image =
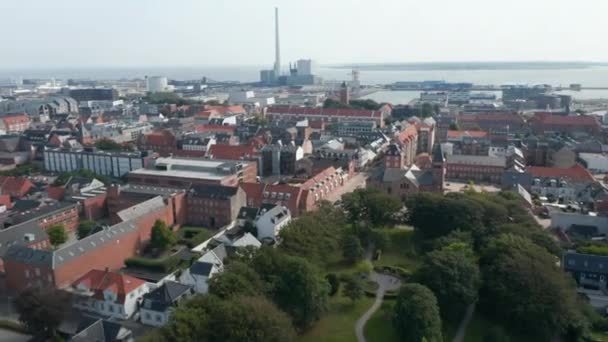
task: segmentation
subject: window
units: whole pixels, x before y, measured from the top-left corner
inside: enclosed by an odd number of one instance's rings
[[[145,318],[149,320],[152,318],[150,314],[151,313],[146,312],[145,314]]]
[[[30,277],[30,273],[29,270],[26,269],[24,272],[25,274],[25,278],[29,278]]]
[[[40,276],[40,269],[39,268],[35,268],[35,272],[36,276]]]
[[[162,318],[160,314],[157,314],[156,316],[156,320],[157,322],[161,322],[162,320]]]
[[[112,312],[113,314],[114,310],[114,306],[110,304],[109,307],[109,312]]]

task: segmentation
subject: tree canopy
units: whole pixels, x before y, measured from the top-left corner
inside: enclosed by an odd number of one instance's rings
[[[83,239],[84,238],[92,233],[96,225],[96,222],[91,220],[81,220],[78,227],[77,234],[79,239]]]
[[[426,287],[422,285],[414,283],[410,283],[402,286],[397,297],[394,308],[393,325],[403,341],[421,341],[425,339],[430,342],[442,342],[441,321],[437,301],[433,292]]]
[[[23,323],[31,332],[48,337],[55,335],[55,330],[61,323],[67,314],[71,304],[71,300],[69,294],[63,291],[50,288],[35,288],[31,287],[26,289],[17,296],[13,302],[15,308],[19,315],[19,321]]]
[[[168,228],[164,221],[160,220],[156,220],[152,228],[151,233],[150,243],[151,247],[159,249],[164,250],[173,245],[174,245],[177,240],[175,234],[172,230]]]
[[[64,226],[60,224],[56,224],[51,226],[46,230],[46,232],[49,238],[49,242],[55,247],[56,247],[68,241],[68,235],[66,230]]]
[[[564,336],[579,337],[588,329],[587,323],[580,310],[572,280],[556,265],[557,259],[545,249],[535,244],[527,238],[510,234],[503,234],[492,239],[484,250],[480,261],[482,273],[486,275],[481,292],[481,303],[486,312],[491,313],[509,325],[512,329],[528,334],[536,333],[540,338],[551,338],[557,333]]]
[[[169,324],[162,328],[162,335],[167,340],[179,342],[195,341],[210,342],[221,342],[225,341],[232,342],[244,341],[261,342],[273,342],[292,341],[295,337],[295,332],[291,324],[289,316],[282,312],[272,303],[263,297],[255,296],[239,296],[223,299],[210,295],[208,296],[197,296],[176,309]]]
[[[366,221],[375,226],[379,226],[387,224],[394,223],[395,217],[402,208],[402,204],[399,198],[382,192],[376,189],[358,189],[342,196],[343,207],[347,213],[348,218],[350,222]]]
[[[427,254],[422,265],[417,273],[417,277],[420,282],[430,288],[436,296],[444,317],[460,317],[466,306],[476,301],[478,296],[478,292],[481,281],[479,268],[473,252],[469,246],[461,242],[456,242],[437,250],[435,250]]]

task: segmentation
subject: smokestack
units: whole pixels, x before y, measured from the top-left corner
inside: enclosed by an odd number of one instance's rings
[[[279,16],[278,7],[275,7],[275,56],[274,75],[276,79],[278,79],[280,75],[281,69],[280,52],[279,31]]]

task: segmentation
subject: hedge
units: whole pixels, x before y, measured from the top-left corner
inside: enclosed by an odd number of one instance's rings
[[[129,258],[125,260],[125,264],[127,267],[140,268],[146,269],[150,271],[157,272],[162,272],[164,273],[173,271],[180,264],[181,260],[179,253],[160,259],[151,259],[137,256]]]
[[[9,320],[0,320],[0,328],[13,331],[24,334],[29,334],[29,332],[25,326],[18,322],[13,321]]]
[[[381,273],[389,274],[400,278],[403,280],[409,279],[412,275],[412,272],[404,268],[395,266],[374,266],[374,271]]]

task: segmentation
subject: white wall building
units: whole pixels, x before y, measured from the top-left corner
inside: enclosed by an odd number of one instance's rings
[[[311,59],[301,59],[297,61],[297,69],[298,75],[314,75],[316,71],[316,63]]]
[[[148,284],[144,281],[140,279],[126,275],[107,271],[97,270],[91,270],[86,274],[72,284],[70,290],[78,296],[74,303],[74,307],[83,310],[96,313],[103,316],[121,319],[128,319],[137,311],[139,302],[143,295],[149,291]]]
[[[146,78],[146,88],[147,92],[155,93],[156,92],[164,92],[169,90],[167,77],[161,76],[151,76]]]
[[[588,170],[593,173],[604,173],[608,172],[608,157],[604,155],[595,153],[579,153],[579,158],[584,161],[586,165]]]
[[[55,148],[56,149],[48,149],[43,152],[44,162],[44,170],[52,172],[72,172],[84,169],[89,170],[99,175],[108,176],[118,178],[123,176],[131,171],[143,168],[146,164],[147,154],[140,152],[115,152],[95,151],[75,150]]]
[[[282,228],[289,224],[291,217],[290,211],[286,207],[273,204],[271,208],[262,207],[255,223],[257,230],[257,237],[260,241],[267,239],[276,240]]]

